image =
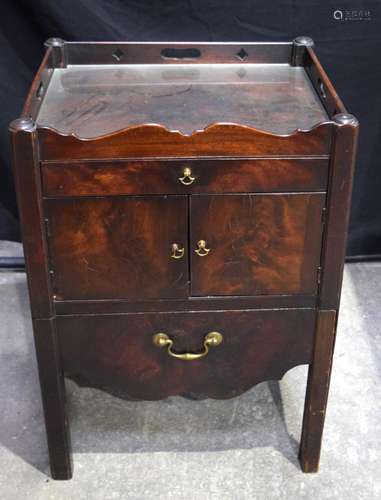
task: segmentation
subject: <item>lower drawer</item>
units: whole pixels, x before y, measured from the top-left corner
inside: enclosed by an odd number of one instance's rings
[[[190,394],[219,399],[229,398],[240,394],[259,382],[266,380],[280,379],[287,370],[299,364],[309,363],[311,359],[314,333],[315,310],[311,309],[215,311],[82,316],[63,316],[56,318],[65,374],[81,385],[96,387],[121,397],[132,399],[156,400],[172,395],[185,395]],[[189,360],[179,359],[176,355],[184,356],[187,352]],[[211,332],[218,332],[220,336],[215,334],[207,336]],[[154,337],[163,332],[166,336]]]

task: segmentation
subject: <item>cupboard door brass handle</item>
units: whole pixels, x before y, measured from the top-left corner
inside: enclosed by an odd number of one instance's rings
[[[189,167],[185,167],[183,171],[183,176],[179,178],[179,181],[184,185],[188,186],[192,184],[195,180],[195,177],[192,176],[192,173],[190,168]]]
[[[184,256],[185,248],[176,243],[173,243],[171,246],[171,258],[176,259],[180,259]]]
[[[223,340],[223,335],[216,331],[214,331],[207,334],[204,338],[203,346],[204,348],[202,352],[198,353],[176,353],[172,351],[173,341],[167,334],[161,332],[154,335],[153,338],[153,342],[156,346],[161,348],[166,346],[167,352],[170,356],[181,360],[190,361],[199,359],[204,357],[208,354],[211,347],[215,347],[221,344]]]
[[[206,245],[206,241],[204,240],[199,240],[197,244],[197,249],[195,249],[195,253],[199,256],[202,257],[208,255],[210,251],[210,248],[207,248]]]

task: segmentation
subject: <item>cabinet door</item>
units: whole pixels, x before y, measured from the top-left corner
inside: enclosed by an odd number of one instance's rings
[[[46,212],[48,216],[50,253],[54,291],[58,300],[95,299],[131,299],[172,298],[188,296],[188,276],[187,251],[188,229],[187,198],[179,196],[157,196],[155,197],[125,197],[61,199],[47,200],[46,205]],[[177,243],[180,249],[184,248],[184,255],[180,258],[172,258],[172,243]],[[174,255],[178,257],[182,254],[178,251]]]
[[[233,195],[200,195],[191,197],[191,293],[195,296],[220,295],[288,294],[312,294],[317,292],[317,275],[320,258],[322,230],[322,210],[324,205],[325,195],[320,193],[276,194],[255,195],[251,194]]]

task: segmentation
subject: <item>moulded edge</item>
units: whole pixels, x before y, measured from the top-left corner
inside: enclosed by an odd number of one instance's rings
[[[201,129],[197,129],[189,133],[185,133],[179,130],[170,129],[164,125],[155,123],[148,123],[129,126],[109,133],[91,137],[82,137],[74,132],[66,133],[60,131],[54,127],[46,125],[37,125],[38,131],[47,131],[63,137],[72,137],[80,141],[93,141],[102,140],[132,132],[154,131],[163,132],[183,138],[191,138],[206,133],[217,132],[226,128],[232,128],[243,131],[250,132],[254,134],[286,139],[301,134],[306,134],[311,133],[322,127],[337,124],[332,120],[324,120],[307,129],[296,128],[289,133],[283,134],[278,134],[255,127],[234,122],[214,122]]]

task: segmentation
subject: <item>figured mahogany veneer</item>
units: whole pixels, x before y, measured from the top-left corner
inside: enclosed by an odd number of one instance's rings
[[[307,294],[316,293],[320,250],[322,214],[325,195],[314,194],[234,195],[196,195],[191,197],[189,208],[187,197],[175,196],[60,199],[46,201],[45,206],[49,222],[50,256],[54,294],[58,300],[115,299],[179,298],[188,296],[188,285],[190,281],[190,295],[198,295]],[[206,239],[211,252],[202,258],[196,252],[198,239]],[[181,259],[171,259],[171,245],[175,242],[185,249]],[[190,223],[190,238],[188,241],[188,219]]]
[[[57,299],[115,299],[122,298],[135,299],[188,297],[188,268],[187,259],[174,260],[170,258],[172,242],[177,242],[185,246],[188,238],[188,209],[186,197],[177,196],[135,197],[51,200],[45,205],[49,220],[51,267],[53,274],[53,288]]]
[[[261,381],[280,379],[287,370],[299,364],[310,364],[300,449],[301,468],[306,472],[316,472],[318,467],[338,314],[358,125],[356,118],[348,114],[314,53],[313,42],[305,36],[288,43],[204,43],[64,42],[59,39],[48,40],[46,54],[34,80],[21,117],[10,124],[15,176],[52,475],[58,479],[70,479],[72,470],[64,375],[83,385],[96,387],[124,398],[155,400],[174,395],[223,399],[236,396]]]
[[[51,197],[72,196],[117,195],[217,193],[304,191],[325,191],[327,186],[328,166],[328,159],[303,158],[305,159],[257,159],[227,160],[223,159],[209,160],[158,160],[76,162],[69,163],[47,162],[42,164],[42,179],[44,195]],[[195,180],[189,185],[183,185],[180,181],[185,168],[189,168]]]
[[[215,295],[312,294],[317,292],[317,274],[320,260],[322,212],[325,200],[324,194],[267,194],[265,195],[201,195],[192,197],[190,202],[191,226],[191,249],[197,248],[197,242],[201,237],[206,239],[211,251],[205,258],[200,258],[195,252],[191,252],[191,294],[200,296]]]
[[[286,135],[277,135],[270,132],[265,132],[252,127],[229,123],[213,124],[200,131],[196,131],[189,135],[185,135],[177,131],[171,131],[161,125],[154,125],[132,126],[115,133],[109,134],[93,139],[82,140],[74,135],[65,135],[51,128],[40,128],[38,132],[41,160],[61,161],[67,159],[83,160],[95,158],[106,159],[117,159],[129,157],[141,157],[152,158],[156,157],[245,156],[259,157],[266,156],[287,156],[328,155],[330,151],[332,130],[332,123],[326,122],[305,131],[299,130]]]

